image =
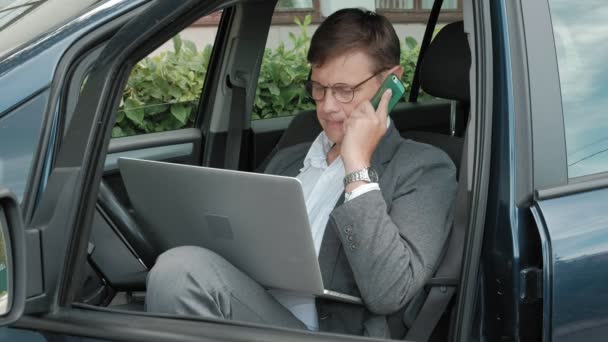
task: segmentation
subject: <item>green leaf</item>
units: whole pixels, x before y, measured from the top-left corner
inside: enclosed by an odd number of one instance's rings
[[[289,32],[288,36],[290,40],[291,41],[295,44],[294,45],[297,43],[297,39],[294,33],[293,32]]]
[[[180,36],[178,35],[177,35],[173,37],[172,42],[173,40],[174,50],[177,55],[178,54],[180,53],[182,45],[182,40]]]
[[[407,36],[409,37],[406,37],[405,42],[409,49],[412,50],[418,45],[416,39],[411,36]]]
[[[169,85],[168,90],[168,94],[172,97],[176,99],[178,99],[182,96],[182,92],[179,87],[177,87],[173,85]]]
[[[148,115],[155,115],[159,113],[162,113],[168,110],[168,105],[163,104],[159,104],[157,105],[151,105],[146,107],[145,110],[145,114]]]
[[[309,14],[305,16],[303,26],[307,26],[310,25],[311,21],[311,15]]]
[[[121,110],[117,112],[116,117],[116,123],[120,123],[124,120],[125,116],[125,112],[122,110]]]
[[[132,99],[127,99],[125,102],[125,107],[124,111],[127,118],[134,123],[139,126],[143,126],[144,110],[140,104]]]
[[[184,43],[185,47],[190,51],[194,53],[198,52],[197,51],[196,45],[191,41],[189,40],[185,40]]]
[[[162,99],[163,97],[163,93],[160,88],[154,87],[149,87],[149,95],[153,98],[158,99]]]
[[[275,96],[279,96],[280,95],[280,91],[277,85],[275,84],[270,84],[269,83],[268,88],[271,94]]]
[[[125,136],[126,135],[123,131],[121,127],[115,126],[112,130],[112,138],[116,138]]]
[[[303,25],[302,24],[299,18],[300,17],[294,16],[294,22],[299,26]]]
[[[185,125],[188,121],[191,111],[192,108],[188,106],[185,106],[181,104],[173,104],[170,109],[171,113],[175,119],[176,119],[181,123]]]

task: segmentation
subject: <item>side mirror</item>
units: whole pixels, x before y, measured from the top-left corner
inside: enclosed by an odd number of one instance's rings
[[[5,189],[0,189],[0,326],[5,326],[11,324],[21,317],[24,309],[26,287],[25,282],[25,264],[26,260],[24,236],[25,236],[19,204],[15,196],[9,191]]]

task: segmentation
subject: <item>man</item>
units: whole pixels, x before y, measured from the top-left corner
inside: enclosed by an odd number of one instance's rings
[[[357,9],[343,9],[329,16],[313,35],[308,57],[311,67],[310,79],[305,87],[316,104],[317,119],[324,130],[312,144],[295,145],[279,151],[269,163],[265,172],[298,177],[302,183],[314,241],[325,285],[331,290],[361,297],[365,305],[349,304],[266,290],[217,254],[198,247],[178,247],[162,254],[149,275],[146,302],[148,311],[195,315],[255,322],[294,328],[389,337],[387,314],[400,320],[401,311],[432,275],[451,227],[453,202],[456,190],[456,171],[449,157],[434,147],[402,139],[386,115],[391,91],[384,94],[376,112],[369,101],[389,74],[393,73],[400,77],[404,73],[400,63],[400,43],[388,19],[374,13]]]

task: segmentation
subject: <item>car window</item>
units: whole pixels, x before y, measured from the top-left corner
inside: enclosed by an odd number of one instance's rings
[[[167,42],[142,60],[133,68],[122,96],[119,110],[116,115],[116,122],[112,131],[113,138],[149,133],[160,132],[192,127],[195,119],[195,115],[203,85],[221,12],[216,12],[200,19]]]
[[[278,0],[267,41],[260,72],[252,116],[252,120],[294,115],[302,111],[314,108],[314,102],[308,98],[304,86],[310,68],[306,60],[310,40],[316,29],[325,17],[342,7],[347,7],[351,4],[341,5],[337,2],[315,2],[311,0],[292,1],[288,0]],[[374,10],[386,16],[393,24],[401,42],[401,64],[405,70],[402,79],[407,92],[401,100],[405,102],[408,98],[426,24],[433,1],[420,1],[406,0],[402,1],[376,0]],[[458,0],[445,0],[443,6],[436,32],[445,24],[462,19],[462,6]],[[421,90],[418,99],[420,103],[434,98]]]
[[[608,57],[608,46],[605,38],[608,38],[608,23],[605,19],[607,12],[603,0],[594,0],[584,6],[572,6],[572,1],[560,0],[549,0],[559,71],[565,129],[568,169],[569,178],[583,176],[608,171],[608,100],[605,89],[608,85],[608,67],[605,62]]]

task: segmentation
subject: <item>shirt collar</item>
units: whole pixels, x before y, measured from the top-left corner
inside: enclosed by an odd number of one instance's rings
[[[334,144],[327,136],[323,130],[317,137],[312,144],[305,158],[303,164],[303,168],[299,171],[302,171],[312,166],[317,168],[324,169],[328,167],[327,162],[327,154]],[[387,120],[387,128],[390,128],[391,123],[391,119],[389,117]]]
[[[324,169],[328,167],[326,159],[329,151],[334,144],[327,136],[323,130],[317,137],[312,144],[304,160],[304,166],[302,170],[312,166],[313,167]]]

